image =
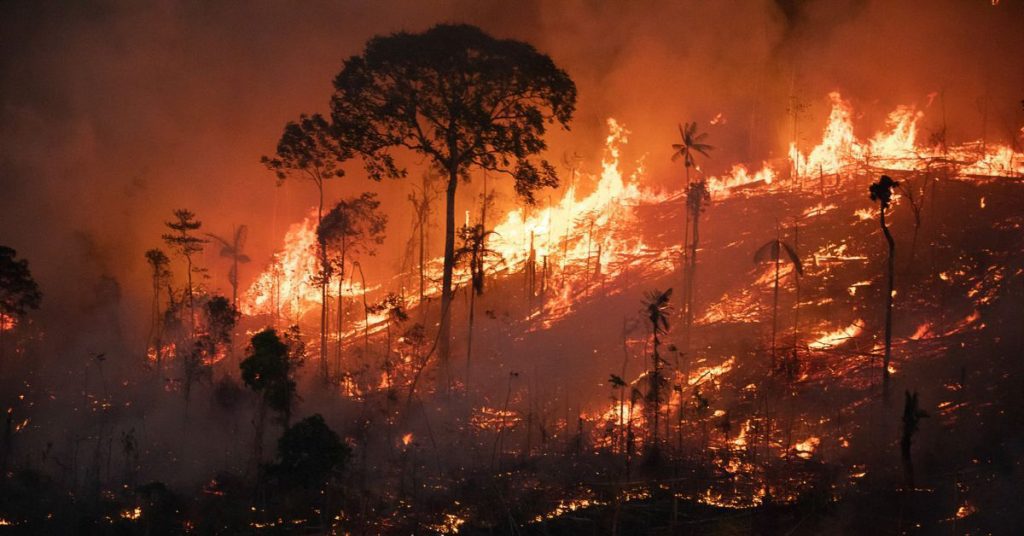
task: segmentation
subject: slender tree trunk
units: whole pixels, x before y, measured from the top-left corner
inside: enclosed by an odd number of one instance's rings
[[[441,315],[439,330],[439,350],[445,393],[449,390],[451,378],[449,368],[450,353],[451,315],[450,307],[452,299],[452,288],[454,261],[455,220],[455,197],[458,180],[458,167],[452,163],[449,167],[449,180],[446,193],[446,207],[444,261],[442,282]]]
[[[419,301],[421,312],[425,312],[425,270],[426,256],[425,251],[427,215],[428,207],[426,200],[426,186],[424,186],[423,196],[424,200],[420,207],[419,222]]]
[[[194,340],[196,327],[195,320],[195,316],[194,299],[192,285],[192,264],[191,257],[186,255],[187,267],[187,287],[189,301],[190,313],[191,336]]]
[[[697,252],[699,236],[699,219],[700,213],[699,210],[693,213],[693,223],[689,272],[687,280],[685,330],[685,343],[684,352],[690,352],[691,332],[693,320],[694,286],[696,265],[697,263]]]
[[[880,223],[888,245],[888,261],[887,268],[888,272],[887,282],[885,328],[885,350],[883,362],[882,380],[883,386],[883,399],[888,403],[890,377],[889,366],[891,355],[892,323],[892,318],[895,264],[895,245],[894,240],[885,222],[885,208],[882,207],[880,213]]]
[[[233,306],[237,311],[238,305],[237,295],[238,281],[238,257],[239,253],[237,249],[238,247],[238,241],[236,240],[235,246],[236,250],[235,250],[232,258],[233,260],[232,272],[233,274],[231,283],[232,285],[232,302]]]
[[[777,242],[776,246],[774,287],[773,292],[772,327],[771,344],[771,370],[774,372],[777,362],[777,350],[776,346],[777,334],[777,315],[779,292],[780,269],[781,253],[781,244]]]
[[[685,176],[684,195],[684,232],[682,245],[683,253],[683,261],[684,283],[682,300],[684,319],[687,312],[686,309],[689,303],[688,296],[685,295],[688,290],[689,270],[689,262],[688,258],[689,250],[690,228],[690,210],[688,194],[689,194],[690,177],[689,166],[686,162],[684,157]],[[684,347],[684,351],[688,351],[688,341],[684,340]],[[688,336],[684,329],[684,339]]]
[[[345,270],[346,244],[343,236],[342,243],[341,256],[339,262],[339,273],[337,290],[338,294],[337,301],[337,310],[336,329],[338,337],[335,360],[336,362],[336,369],[339,374],[342,370],[343,338],[343,285]]]
[[[318,239],[318,243],[321,268],[321,279],[320,283],[321,289],[320,328],[320,369],[322,381],[326,383],[328,380],[327,348],[328,316],[328,279],[327,275],[329,271],[325,241]],[[323,185],[318,183],[319,200],[317,218],[318,225],[317,228],[319,230],[323,217]]]
[[[472,285],[469,290],[470,294],[469,305],[468,326],[466,367],[465,380],[465,388],[467,397],[469,396],[470,390],[471,362],[475,311],[475,298],[476,292]]]
[[[653,425],[653,430],[652,453],[656,458],[659,445],[659,424],[661,379],[660,378],[660,362],[659,349],[660,341],[657,332],[657,324],[654,324],[652,333],[653,335],[653,375],[652,388],[654,392]]]

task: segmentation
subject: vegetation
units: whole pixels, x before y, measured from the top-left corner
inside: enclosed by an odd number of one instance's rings
[[[557,185],[555,169],[543,159],[537,164],[529,159],[544,150],[547,125],[556,122],[567,128],[575,108],[576,88],[571,79],[548,58],[526,43],[495,39],[475,27],[464,25],[438,25],[421,34],[400,33],[371,39],[362,54],[348,59],[334,82],[336,92],[332,100],[332,120],[342,139],[361,155],[370,178],[403,177],[407,172],[396,163],[392,150],[401,147],[422,155],[447,176],[444,260],[442,281],[439,350],[447,382],[451,332],[452,275],[455,263],[455,197],[459,180],[468,178],[473,167],[514,177],[516,191],[526,202],[533,203],[536,189]]]
[[[17,320],[21,319],[31,310],[38,309],[42,300],[42,294],[29,269],[27,259],[16,259],[17,253],[14,249],[4,246],[0,246],[0,363],[3,362],[5,349],[4,344],[4,334],[13,328],[13,323]]]
[[[174,220],[164,223],[173,232],[162,235],[164,242],[173,250],[186,260],[186,284],[185,293],[189,306],[189,320],[191,328],[191,336],[196,337],[196,320],[193,279],[193,273],[201,270],[194,266],[194,256],[202,252],[208,240],[199,237],[194,234],[201,228],[202,223],[195,219],[195,214],[186,209],[178,209],[173,212]]]
[[[343,320],[343,296],[342,287],[345,275],[345,263],[353,257],[363,254],[373,255],[375,246],[383,243],[387,217],[378,211],[380,204],[374,193],[364,193],[358,197],[339,201],[321,221],[317,229],[318,242],[331,259],[330,269],[337,274],[337,319],[336,332],[338,339],[336,354],[336,369],[341,372]],[[330,280],[331,274],[330,270],[325,277]],[[336,252],[333,257],[329,255],[332,249]],[[322,368],[321,373],[326,375],[326,369]]]
[[[352,152],[345,144],[339,143],[326,119],[318,113],[311,116],[301,115],[298,121],[286,123],[274,157],[263,156],[260,161],[277,176],[279,186],[290,178],[309,180],[316,186],[318,194],[317,217],[317,228],[323,223],[325,181],[345,176],[341,164],[352,156]],[[322,380],[327,381],[328,321],[328,290],[331,268],[325,244],[321,241],[318,245],[318,255],[320,262],[320,272],[316,276],[321,292],[320,323],[320,368]]]

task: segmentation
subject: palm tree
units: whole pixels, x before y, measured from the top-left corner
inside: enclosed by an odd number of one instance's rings
[[[802,264],[793,247],[783,241],[777,237],[763,245],[755,252],[754,263],[773,262],[775,270],[773,296],[771,351],[771,365],[773,372],[776,364],[777,313],[779,292],[780,268],[784,256],[791,262],[798,276],[803,274]]]
[[[697,132],[698,125],[695,121],[678,126],[681,139],[681,143],[673,144],[672,161],[683,159],[685,174],[685,188],[687,196],[685,203],[685,217],[683,243],[683,262],[684,270],[688,270],[688,247],[690,239],[690,218],[691,204],[689,200],[690,188],[690,168],[696,168],[695,156],[699,154],[709,158],[709,152],[715,148],[704,142],[709,134]],[[684,313],[689,302],[688,296],[684,296]],[[684,293],[689,291],[688,283],[684,288]],[[688,280],[689,276],[684,276],[684,282]]]
[[[670,300],[673,289],[669,289],[663,292],[656,290],[647,293],[643,309],[651,325],[653,349],[652,356],[651,389],[649,395],[649,399],[653,407],[653,418],[652,455],[656,460],[659,441],[658,437],[659,425],[661,379],[660,336],[668,333],[669,325],[668,318],[671,311]]]
[[[696,167],[695,160],[695,153],[709,157],[708,151],[713,150],[714,147],[704,142],[708,135],[707,133],[697,133],[698,126],[696,122],[690,122],[678,126],[682,143],[672,145],[673,150],[672,161],[683,158],[686,174],[686,182],[685,186],[689,187],[690,179],[689,171],[691,167]]]
[[[239,264],[249,263],[251,259],[246,255],[242,253],[247,237],[247,225],[241,225],[235,228],[232,239],[230,240],[207,232],[207,236],[213,239],[221,244],[220,257],[231,258],[232,264],[228,274],[229,282],[232,288],[232,304],[236,310],[238,307],[237,294],[239,279]]]
[[[887,281],[885,327],[885,350],[882,369],[883,387],[883,400],[888,401],[889,383],[889,365],[891,357],[892,319],[894,280],[895,254],[895,243],[886,223],[885,214],[890,205],[893,189],[900,184],[887,175],[882,175],[878,182],[869,185],[870,200],[879,202],[880,212],[880,225],[887,242],[888,250]]]

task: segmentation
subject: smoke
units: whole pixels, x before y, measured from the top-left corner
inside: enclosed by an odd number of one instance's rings
[[[259,156],[272,152],[283,124],[303,112],[326,111],[331,81],[345,57],[359,53],[367,38],[400,30],[418,31],[440,22],[476,23],[496,36],[523,39],[549,55],[578,82],[580,101],[571,132],[550,133],[551,160],[579,152],[586,171],[598,171],[607,117],[615,117],[632,132],[623,162],[643,160],[654,187],[679,188],[681,168],[668,159],[678,123],[698,120],[716,148],[705,167],[713,174],[734,163],[783,156],[792,131],[789,110],[793,97],[807,108],[798,119],[799,136],[816,140],[828,111],[827,92],[840,89],[860,113],[858,128],[873,132],[897,104],[930,105],[925,127],[937,132],[944,116],[952,140],[1011,139],[1022,122],[1021,101],[1024,96],[1024,9],[1019,3],[951,0],[911,3],[881,1],[607,2],[588,0],[510,3],[497,1],[375,2],[352,0],[338,3],[185,3],[89,2],[75,4],[6,2],[0,9],[0,240],[28,259],[45,296],[40,318],[55,358],[79,358],[93,352],[131,352],[144,347],[150,284],[143,251],[157,246],[173,208],[190,208],[204,223],[203,230],[227,236],[235,224],[250,226],[248,253],[254,260],[241,274],[243,289],[278,245],[288,225],[302,218],[316,201],[314,186],[300,182],[276,186],[273,175],[259,164]],[[353,162],[346,177],[328,184],[327,202],[368,190],[379,192],[390,219],[387,242],[368,270],[369,279],[385,279],[397,265],[409,232],[405,181],[371,183]],[[211,246],[200,263],[210,269],[207,286],[229,293],[226,263]],[[479,192],[479,180],[463,189],[456,215],[469,208]],[[503,208],[515,202],[509,184],[500,187]],[[410,157],[413,177],[423,163]]]
[[[332,78],[344,57],[359,52],[367,37],[399,30],[418,31],[443,20],[477,23],[495,35],[529,40],[568,70],[580,87],[579,111],[570,132],[551,133],[551,159],[575,150],[596,168],[604,136],[604,119],[613,115],[633,131],[626,161],[644,157],[656,184],[674,185],[677,172],[667,158],[677,123],[696,119],[706,126],[717,149],[707,167],[715,172],[737,162],[782,155],[791,130],[786,112],[791,94],[808,106],[799,130],[813,140],[828,109],[824,94],[835,88],[845,92],[866,115],[862,128],[877,129],[887,112],[900,102],[924,105],[930,92],[943,91],[950,137],[1007,139],[1019,120],[1024,71],[1016,51],[1024,47],[1021,6],[957,1],[894,5],[888,2],[745,2],[681,3],[581,1],[519,4],[513,9],[503,2],[368,3],[359,1],[291,6],[276,3],[164,4],[101,2],[74,5],[7,3],[3,9],[0,97],[3,240],[29,258],[48,295],[47,310],[92,286],[64,282],[110,275],[124,287],[126,298],[147,295],[143,250],[158,244],[163,222],[175,207],[193,208],[211,232],[227,234],[233,224],[249,223],[251,255],[258,261],[267,258],[289,222],[295,221],[315,199],[311,184],[289,184],[279,190],[257,159],[272,150],[284,122],[300,113],[325,110]],[[353,162],[348,177],[329,186],[328,200],[368,189],[380,189],[392,214],[391,243],[403,242],[405,184],[371,184]],[[210,253],[211,286],[224,288],[226,268]],[[392,269],[400,247],[390,247],[379,264]],[[934,127],[942,114],[929,111],[929,125]],[[720,113],[725,122],[711,127],[707,122]]]

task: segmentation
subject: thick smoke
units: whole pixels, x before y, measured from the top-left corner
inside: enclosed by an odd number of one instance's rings
[[[676,171],[666,157],[678,121],[708,121],[721,112],[726,122],[710,128],[716,151],[708,170],[783,154],[791,129],[786,110],[793,94],[808,108],[799,123],[802,135],[815,140],[827,110],[826,92],[841,89],[865,115],[858,128],[875,129],[898,103],[927,104],[929,93],[941,91],[951,139],[1010,138],[1021,116],[1020,100],[1024,77],[1021,5],[958,1],[893,4],[889,2],[744,2],[678,3],[586,1],[508,5],[503,2],[356,2],[294,5],[276,3],[154,4],[103,2],[69,5],[7,2],[0,26],[0,123],[2,239],[30,259],[48,297],[44,310],[64,320],[86,301],[101,276],[111,276],[122,289],[123,307],[134,308],[147,287],[142,252],[155,244],[172,207],[191,207],[213,232],[228,234],[232,224],[249,223],[254,267],[276,247],[287,224],[298,219],[314,200],[311,184],[289,184],[279,190],[257,159],[272,150],[283,123],[302,112],[325,111],[331,81],[343,58],[359,52],[367,37],[399,30],[418,31],[438,22],[463,21],[480,25],[493,34],[527,40],[549,54],[574,77],[580,88],[579,110],[570,133],[553,132],[551,158],[576,151],[594,168],[599,160],[606,117],[615,116],[633,132],[626,160],[643,157],[655,182],[671,187]],[[373,188],[382,192],[392,213],[392,243],[404,242],[404,183],[374,185],[364,180],[357,163],[351,163],[348,177],[330,186],[328,199]],[[216,286],[224,287],[225,266],[211,254],[206,260]],[[389,247],[378,263],[393,270],[400,247]],[[926,126],[937,129],[942,115],[933,99]]]

